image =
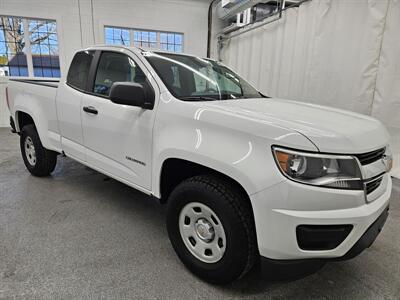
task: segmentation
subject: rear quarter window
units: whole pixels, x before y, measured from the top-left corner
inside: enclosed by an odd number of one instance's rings
[[[94,51],[83,51],[75,54],[68,72],[67,79],[67,84],[71,86],[80,90],[86,90],[89,73],[90,68],[94,55]]]

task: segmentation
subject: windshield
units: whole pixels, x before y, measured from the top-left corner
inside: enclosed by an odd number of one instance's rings
[[[170,92],[177,98],[187,101],[205,101],[234,99],[253,98],[265,97],[231,70],[219,63],[214,61],[191,56],[165,53],[158,53],[146,52],[144,55],[160,77]]]

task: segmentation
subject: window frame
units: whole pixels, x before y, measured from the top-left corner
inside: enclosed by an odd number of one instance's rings
[[[89,70],[88,76],[88,80],[86,85],[85,90],[81,90],[71,85],[66,82],[68,86],[76,90],[85,94],[97,97],[102,98],[111,102],[110,96],[98,94],[93,92],[94,87],[98,68],[99,66],[101,56],[103,52],[115,53],[119,54],[124,55],[132,59],[144,73],[146,75],[146,79],[149,85],[156,95],[156,90],[152,83],[149,79],[145,71],[149,72],[148,68],[141,61],[141,65],[137,62],[141,60],[139,58],[120,51],[116,51],[111,49],[98,49],[92,51],[95,51]],[[78,52],[84,52],[84,50]]]
[[[140,44],[146,43],[151,44],[155,44],[155,47],[145,47],[148,49],[152,49],[154,50],[158,49],[160,45],[159,36],[159,31],[155,30],[151,30],[133,29],[128,29],[130,33],[132,40],[131,38],[130,46],[137,47],[144,47],[146,46],[139,45],[141,46],[136,46],[135,43],[142,43]],[[154,41],[151,41],[151,33],[155,33],[156,37],[155,43]],[[145,31],[148,35],[148,37],[147,41],[145,40],[143,40],[143,34]],[[140,37],[140,40],[135,40],[135,33],[139,33]]]
[[[111,25],[106,25],[106,23],[103,27],[103,34],[104,42],[107,46],[112,44],[107,44],[106,31],[107,28],[118,29],[128,30],[130,38],[129,41],[129,47],[137,47],[139,48],[144,46],[135,46],[134,35],[135,31],[140,32],[156,32],[156,48],[146,47],[145,50],[158,51],[166,51],[170,53],[182,54],[185,50],[185,36],[184,32],[167,31],[163,30],[147,29],[139,28],[123,27]],[[161,49],[161,44],[166,44],[161,42],[161,37],[160,39],[161,34],[174,34],[174,40],[176,34],[181,35],[181,39],[182,43],[180,44],[181,48],[181,52],[170,51]],[[179,44],[173,44],[174,46]],[[149,41],[148,43],[153,43]],[[113,37],[113,41],[115,40]],[[123,44],[119,44],[123,46]]]
[[[8,71],[9,75],[5,76],[10,79],[33,78],[41,80],[59,80],[62,76],[62,69],[60,50],[60,46],[59,25],[56,19],[47,18],[27,17],[14,15],[0,14],[0,17],[9,18],[13,18],[20,19],[22,27],[23,32],[23,36],[25,44],[24,51],[21,52],[26,56],[27,66],[27,75],[10,75],[10,68]],[[44,72],[42,62],[42,58],[40,55],[41,65],[37,67],[39,67],[43,76],[35,76],[35,66],[33,65],[33,61],[32,44],[31,40],[32,36],[30,30],[30,21],[42,21],[46,22],[45,26],[47,27],[47,22],[54,22],[56,28],[54,33],[49,33],[50,35],[55,34],[57,39],[58,55],[53,55],[49,54],[49,57],[56,56],[58,57],[58,68],[54,68],[50,62],[51,69],[59,69],[59,77],[55,76],[47,77],[49,76],[44,76]],[[51,70],[51,74],[54,75],[55,70]],[[9,43],[6,39],[3,43]],[[8,68],[11,67],[7,64]],[[20,68],[20,65],[17,66]],[[20,71],[17,72],[20,74]]]

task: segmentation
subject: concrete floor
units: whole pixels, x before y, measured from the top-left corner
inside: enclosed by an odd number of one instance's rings
[[[10,134],[8,129],[0,129],[0,299],[114,298],[178,299],[199,298],[307,298],[400,299],[400,181],[395,179],[389,219],[383,231],[371,248],[351,261],[330,263],[310,275],[298,275],[294,278],[284,280],[268,272],[255,272],[247,278],[226,287],[212,286],[198,279],[185,269],[176,256],[169,242],[165,226],[165,208],[142,194],[122,184],[110,179],[67,158],[59,158],[57,169],[51,178],[35,178],[26,171],[19,153],[18,136]]]

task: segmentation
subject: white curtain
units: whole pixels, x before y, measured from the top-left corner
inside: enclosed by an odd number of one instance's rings
[[[382,46],[379,59],[379,66],[372,109],[372,115],[385,122],[388,126],[395,127],[400,131],[400,0],[391,0],[388,5],[388,11],[386,20]]]
[[[260,90],[267,95],[337,107],[373,116],[382,121],[388,128],[392,136],[392,146],[394,150],[395,162],[394,176],[400,177],[400,0],[312,0],[303,4],[298,8],[292,8],[283,13],[283,17],[279,20],[239,35],[224,43],[221,54],[223,62],[244,76]]]
[[[223,47],[222,54],[223,61],[241,74],[263,92],[272,96],[310,102],[342,108],[377,117],[388,126],[400,131],[400,0],[312,0],[296,8],[288,9],[280,20],[255,29],[233,38]]]

